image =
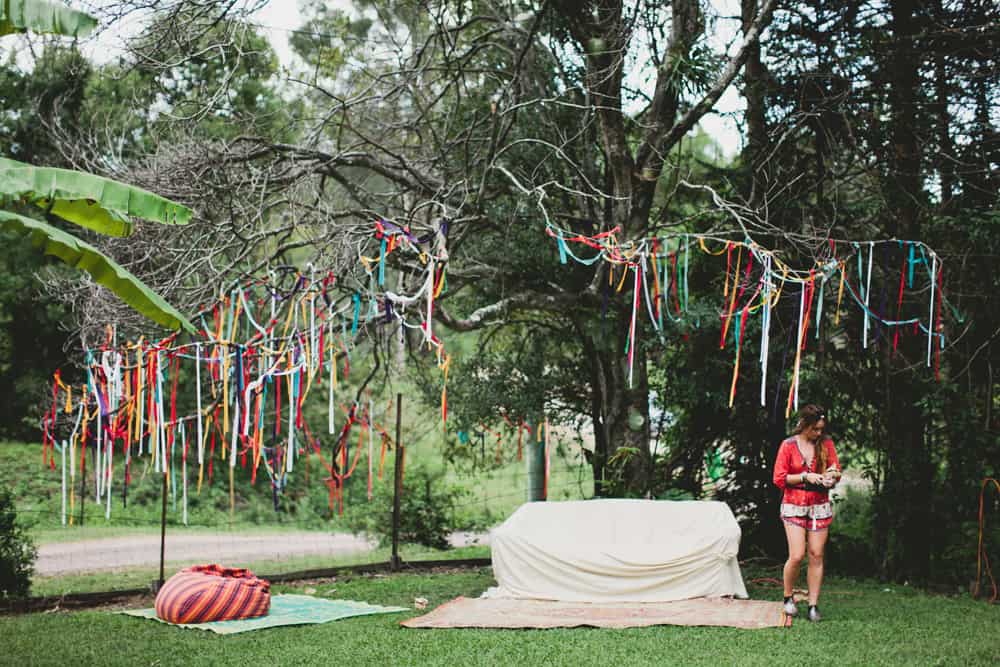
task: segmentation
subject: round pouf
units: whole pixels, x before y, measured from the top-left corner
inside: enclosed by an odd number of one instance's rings
[[[226,568],[213,564],[192,566],[179,572],[166,581],[158,593],[155,602],[155,612],[160,619],[173,623],[198,623],[259,617],[268,614],[270,603],[270,585],[268,581],[258,578],[248,569]]]

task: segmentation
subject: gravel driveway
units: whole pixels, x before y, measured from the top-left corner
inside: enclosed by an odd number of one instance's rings
[[[367,553],[375,548],[375,542],[349,533],[332,533],[297,531],[257,534],[199,533],[167,533],[165,561],[186,563],[215,562],[235,565],[254,561],[281,560],[299,556],[320,555],[337,557]],[[160,535],[137,535],[44,544],[39,546],[35,569],[37,575],[45,576],[102,571],[141,566],[155,566],[159,564],[160,550]],[[457,547],[473,544],[489,544],[488,536],[480,533],[453,533],[449,541]]]
[[[365,553],[373,549],[375,544],[351,534],[297,531],[285,533],[239,534],[167,534],[165,557],[168,561],[239,563],[256,560],[279,560],[292,557],[312,555],[340,556]],[[35,573],[42,576],[80,572],[90,572],[140,566],[158,565],[160,554],[160,539],[158,535],[140,535],[45,544],[39,547]]]

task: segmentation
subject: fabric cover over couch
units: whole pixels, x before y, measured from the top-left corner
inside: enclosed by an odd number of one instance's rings
[[[489,591],[488,596],[587,602],[636,602],[669,601],[700,597],[733,596],[748,597],[737,561],[741,531],[729,507],[723,502],[602,499],[583,501],[525,503],[491,533],[492,563],[498,586]]]

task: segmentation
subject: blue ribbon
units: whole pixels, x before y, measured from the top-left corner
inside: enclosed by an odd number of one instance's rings
[[[353,339],[357,333],[360,310],[360,295],[356,292],[352,297],[354,306],[353,313],[353,318],[351,328],[351,338]]]
[[[920,258],[915,257],[915,243],[911,242],[906,242],[909,246],[908,269],[908,287],[913,288],[914,268],[916,264],[927,263],[922,247],[920,248],[921,256]]]
[[[380,251],[380,261],[378,279],[378,285],[384,285],[385,275],[385,263],[387,244],[387,240],[385,236],[382,237]]]

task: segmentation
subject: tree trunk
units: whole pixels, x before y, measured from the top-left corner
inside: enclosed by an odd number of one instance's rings
[[[889,360],[884,432],[886,457],[881,503],[876,497],[876,543],[885,544],[884,576],[896,580],[926,580],[929,573],[929,545],[927,527],[930,517],[933,474],[931,457],[925,438],[927,418],[916,399],[921,389],[917,374],[923,371],[921,363],[913,371],[906,368],[924,357],[923,337],[908,336],[903,339],[899,353]],[[904,0],[894,0],[891,4],[892,53],[889,64],[890,133],[893,146],[887,186],[890,235],[908,239],[920,238],[919,202],[924,199],[920,176],[921,164],[916,129],[916,109],[919,86],[919,59],[913,57],[918,26],[912,5]]]
[[[595,494],[600,496],[643,497],[650,489],[650,437],[647,364],[644,355],[636,354],[632,371],[632,385],[629,387],[627,363],[611,354],[605,354],[601,364],[612,372],[606,374],[604,389],[607,393],[598,399],[605,408],[604,414],[599,415],[600,422],[595,421],[595,443],[604,449],[595,452],[595,461],[600,462],[601,470],[595,465]]]
[[[956,158],[953,143],[950,132],[950,114],[948,108],[948,81],[943,54],[937,53],[934,60],[935,72],[935,108],[937,117],[938,147],[938,153],[937,164],[941,190],[940,208],[945,211],[949,209],[954,193],[954,167]]]
[[[683,113],[679,113],[681,99],[677,80],[685,74],[683,65],[706,28],[701,4],[696,0],[671,0],[670,37],[657,63],[655,91],[640,119],[627,119],[622,107],[625,57],[636,26],[623,2],[557,0],[552,4],[581,50],[586,67],[585,83],[597,121],[605,193],[612,195],[605,198],[600,227],[604,231],[615,229],[624,244],[647,236],[656,187],[663,173],[665,156],[713,105],[751,55],[755,72],[762,72],[757,44],[739,50],[704,97]],[[652,459],[650,448],[649,399],[647,360],[641,345],[636,345],[630,370],[625,339],[619,334],[613,338],[617,344],[610,345],[577,327],[590,360],[591,410],[595,434],[595,451],[592,461],[597,495],[643,495],[650,490]],[[611,297],[612,322],[618,322],[627,337],[633,304],[631,289]],[[744,23],[744,33],[752,42],[772,16],[773,2],[768,2],[758,18],[756,8]],[[757,125],[755,135],[759,140],[767,129]]]
[[[630,387],[629,380],[628,355],[622,354],[626,334],[620,333],[622,327],[612,324],[608,327],[616,333],[610,340],[584,334],[581,341],[590,361],[591,409],[595,447],[591,461],[595,486],[595,495],[601,497],[644,496],[650,487],[651,456],[650,452],[649,395],[648,371],[646,358],[637,339]]]
[[[751,186],[748,198],[752,206],[764,201],[767,189],[767,170],[762,167],[762,163],[766,158],[768,139],[765,113],[766,107],[766,75],[760,56],[760,47],[758,42],[753,42],[744,69],[744,95],[747,105],[745,116],[747,131],[747,143],[743,152],[744,163],[748,166]],[[742,30],[746,35],[759,10],[757,0],[742,0]]]

